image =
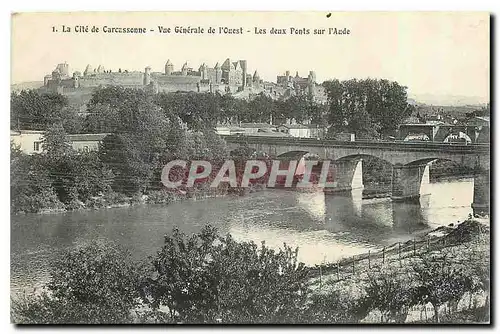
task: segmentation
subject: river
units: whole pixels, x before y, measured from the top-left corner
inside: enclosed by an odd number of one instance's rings
[[[399,241],[405,241],[436,227],[464,220],[472,212],[473,178],[427,184],[430,194],[421,197],[420,204],[393,203],[388,199],[361,199],[361,193],[354,193],[350,196],[328,195],[321,193],[301,193],[288,190],[267,190],[249,194],[243,197],[232,196],[194,201],[179,202],[167,206],[153,205],[108,209],[97,211],[84,211],[39,215],[25,215],[11,216],[11,293],[30,292],[48,279],[49,262],[63,251],[92,240],[106,238],[127,248],[137,260],[154,254],[162,245],[163,235],[169,233],[175,225],[186,233],[198,232],[205,224],[212,223],[222,234],[229,233],[237,240],[260,242],[265,241],[266,245],[277,248],[285,244],[299,247],[299,259],[309,265],[335,261],[341,258],[381,248]]]

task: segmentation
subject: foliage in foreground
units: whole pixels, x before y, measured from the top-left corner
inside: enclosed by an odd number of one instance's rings
[[[368,273],[367,278],[353,282],[327,282],[325,291],[313,291],[309,285],[308,268],[297,261],[297,251],[286,245],[278,251],[250,242],[238,242],[229,235],[220,237],[214,228],[207,226],[199,233],[189,236],[176,229],[164,238],[164,244],[157,254],[141,265],[134,263],[126,253],[113,245],[95,242],[68,252],[54,263],[51,270],[51,279],[41,294],[12,300],[12,316],[15,323],[320,323],[359,323],[375,310],[381,313],[381,322],[404,323],[411,307],[431,303],[436,311],[434,321],[447,322],[462,318],[466,321],[488,322],[489,300],[477,313],[470,303],[469,310],[458,311],[457,304],[468,293],[489,292],[489,260],[474,250],[458,255],[444,250],[436,254],[424,254],[413,259],[407,271],[390,267]],[[447,305],[448,314],[438,316],[441,305]],[[477,246],[473,240],[467,247]],[[463,261],[455,261],[461,256]]]
[[[130,259],[129,255],[118,247],[102,243],[94,242],[88,245],[78,248],[67,253],[55,261],[51,269],[51,279],[41,294],[36,296],[28,296],[12,302],[13,320],[18,323],[51,324],[73,324],[126,323],[132,321],[132,310],[139,305],[138,280],[138,269]]]
[[[20,323],[126,323],[134,321],[192,323],[235,322],[239,323],[274,322],[290,321],[305,303],[307,270],[303,263],[297,263],[297,251],[285,245],[283,249],[275,251],[263,245],[259,247],[253,243],[237,242],[230,236],[220,237],[212,227],[205,227],[202,232],[188,237],[175,228],[171,236],[165,236],[165,244],[149,264],[140,267],[132,263],[122,251],[109,245],[95,243],[69,252],[54,263],[51,273],[51,279],[42,295],[13,301],[12,309],[14,321]]]

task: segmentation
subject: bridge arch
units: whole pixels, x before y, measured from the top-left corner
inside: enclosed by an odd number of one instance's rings
[[[311,152],[305,151],[295,150],[297,151],[288,151],[277,155],[277,158],[291,158],[300,160],[303,157]]]
[[[464,145],[448,143],[417,143],[388,141],[358,142],[348,142],[329,140],[286,138],[268,138],[247,136],[243,138],[232,136],[225,136],[226,140],[230,146],[245,144],[254,148],[259,151],[267,152],[272,158],[288,152],[306,152],[318,155],[321,160],[329,160],[347,164],[356,160],[355,157],[372,156],[386,161],[392,164],[393,168],[392,182],[394,186],[392,190],[393,200],[406,200],[420,197],[419,189],[421,178],[425,171],[419,169],[428,167],[429,162],[434,162],[438,159],[451,161],[474,170],[474,201],[473,205],[474,211],[479,210],[489,212],[489,182],[490,160],[490,148],[488,144],[478,144]]]

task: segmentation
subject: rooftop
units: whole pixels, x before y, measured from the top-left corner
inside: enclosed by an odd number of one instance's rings
[[[271,124],[265,123],[241,123],[240,126],[242,128],[275,128],[276,126]]]
[[[258,133],[253,133],[247,136],[252,136],[252,137],[256,136],[263,137],[292,137],[288,134],[277,132],[256,132]]]
[[[67,135],[68,139],[71,141],[101,141],[107,136],[111,134],[109,133],[99,133],[97,134],[75,134]]]
[[[317,128],[317,126],[312,125],[294,124],[282,124],[284,125],[279,125],[279,127],[285,127],[289,129],[304,129]]]

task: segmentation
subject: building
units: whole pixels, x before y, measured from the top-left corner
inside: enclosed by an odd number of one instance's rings
[[[28,154],[39,153],[43,153],[43,144],[45,131],[25,130],[11,130],[10,138],[12,143],[24,153]],[[67,135],[67,138],[74,150],[81,152],[95,151],[99,149],[99,145],[106,136],[110,134],[107,133],[100,134],[75,134]]]
[[[287,138],[292,137],[288,134],[277,131],[260,131],[250,134],[245,134],[248,135],[260,137],[267,137],[280,138],[285,137]]]
[[[44,131],[28,130],[11,130],[10,135],[11,143],[18,148],[24,153],[29,154],[38,153],[42,152],[43,148],[43,139]]]
[[[73,149],[77,151],[82,152],[97,151],[100,144],[103,140],[109,133],[101,133],[97,134],[76,134],[66,135],[71,144]]]
[[[467,125],[481,127],[489,127],[490,125],[490,117],[488,116],[476,116],[467,121]]]
[[[245,129],[241,128],[242,127],[230,126],[219,126],[215,128],[217,134],[222,135],[241,135],[245,134]]]
[[[260,132],[276,132],[276,126],[271,124],[265,123],[241,123],[239,128],[243,128],[246,135],[254,134]]]
[[[439,125],[433,124],[423,124],[420,123],[416,124],[400,124],[398,131],[398,139],[405,141],[434,141],[439,129]]]
[[[490,139],[489,126],[482,125],[459,125],[440,122],[433,124],[403,124],[399,126],[398,135],[398,140],[409,141],[424,141],[468,144],[473,143],[489,143]]]
[[[277,78],[275,87],[267,85],[268,90],[276,95],[280,95],[280,97],[287,98],[291,96],[297,96],[306,95],[312,98],[317,103],[323,104],[327,102],[327,97],[326,92],[323,86],[317,83],[316,78],[316,74],[314,71],[310,71],[307,77],[301,77],[297,71],[295,76],[291,76],[289,71],[286,71],[284,75],[278,75]]]
[[[302,138],[317,138],[317,133],[313,135],[313,132],[318,128],[313,126],[313,127],[300,124],[283,124],[285,125],[280,125],[276,128],[279,132],[288,134],[293,137]]]
[[[490,143],[490,116],[477,116],[467,122],[467,129],[468,129],[467,133],[471,138],[473,142],[480,143]]]

